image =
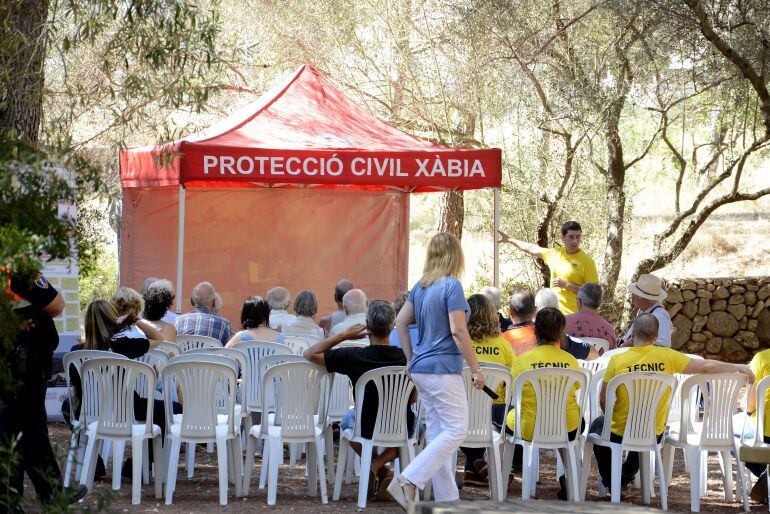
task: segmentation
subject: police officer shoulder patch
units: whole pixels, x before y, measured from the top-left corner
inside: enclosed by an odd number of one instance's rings
[[[49,287],[49,285],[42,273],[39,273],[35,281],[35,284],[38,288],[45,289]]]

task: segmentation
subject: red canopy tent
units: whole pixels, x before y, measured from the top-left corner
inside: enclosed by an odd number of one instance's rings
[[[310,65],[302,66],[284,82],[247,107],[201,131],[161,146],[126,149],[120,152],[120,170],[123,193],[120,268],[121,284],[137,287],[148,276],[177,276],[177,308],[196,282],[209,279],[223,295],[225,314],[235,321],[241,301],[250,294],[264,294],[267,288],[280,284],[296,294],[300,288],[316,290],[323,310],[331,310],[331,286],[344,275],[374,298],[391,298],[406,287],[409,218],[407,194],[411,192],[495,188],[495,226],[501,175],[501,150],[451,148],[409,135],[385,123],[351,101]]]

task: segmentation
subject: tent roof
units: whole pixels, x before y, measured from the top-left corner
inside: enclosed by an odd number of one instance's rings
[[[243,109],[203,130],[164,145],[123,150],[120,155],[121,182],[123,187],[170,186],[182,183],[188,186],[277,186],[374,188],[391,187],[408,190],[470,189],[501,186],[501,151],[497,149],[467,149],[446,147],[408,134],[387,124],[353,102],[310,65],[302,65],[290,78]]]

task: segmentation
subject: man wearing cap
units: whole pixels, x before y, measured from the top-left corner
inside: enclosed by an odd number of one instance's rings
[[[656,346],[671,347],[672,322],[669,313],[662,303],[668,295],[662,287],[662,280],[657,276],[650,274],[641,274],[637,281],[630,284],[627,288],[632,295],[632,307],[639,310],[639,314],[648,313],[654,316],[658,321],[658,338],[653,342]],[[621,346],[630,346],[632,342],[632,329],[630,328],[623,338]]]

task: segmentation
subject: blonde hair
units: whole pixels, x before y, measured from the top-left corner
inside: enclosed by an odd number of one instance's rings
[[[133,316],[137,318],[144,309],[144,301],[137,291],[127,287],[118,287],[113,297],[112,302],[119,316],[126,315]]]
[[[111,338],[118,329],[118,324],[117,322],[118,314],[114,306],[109,302],[105,300],[94,300],[88,306],[85,315],[85,341],[84,345],[86,349],[101,350],[109,350]]]
[[[461,245],[459,239],[450,233],[444,232],[435,234],[429,244],[422,277],[419,282],[422,287],[428,287],[442,277],[449,276],[459,279],[464,271],[464,257]]]
[[[500,336],[500,325],[496,310],[490,300],[482,294],[475,294],[468,298],[468,302],[470,309],[470,314],[467,326],[471,339],[475,342],[479,342],[487,338]]]

